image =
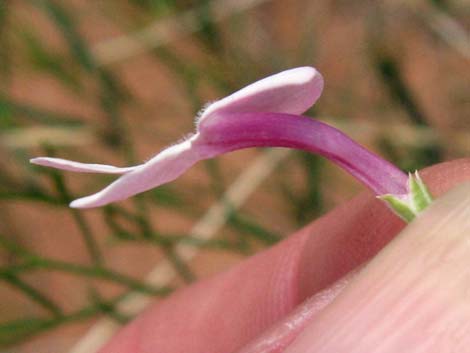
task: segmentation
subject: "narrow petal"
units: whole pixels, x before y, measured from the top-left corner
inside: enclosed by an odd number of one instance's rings
[[[234,93],[210,105],[201,115],[198,122],[199,127],[203,128],[202,124],[207,124],[211,118],[215,116],[229,113],[260,112],[271,112],[295,114],[302,114],[312,106],[320,96],[323,88],[323,79],[320,73],[315,69],[311,67],[301,67],[288,70],[268,77],[249,85]]]
[[[29,160],[33,164],[50,167],[58,169],[76,172],[94,173],[117,174],[124,174],[129,172],[135,169],[137,167],[126,167],[122,168],[109,165],[97,164],[88,164],[62,159],[58,158],[44,157],[39,157]]]
[[[70,206],[76,208],[88,208],[102,206],[107,204],[125,199],[136,194],[140,193],[176,179],[195,163],[200,160],[214,154],[214,149],[208,149],[204,146],[194,146],[193,142],[197,139],[198,135],[194,135],[192,138],[170,147],[162,151],[147,162],[141,165],[136,167],[130,172],[121,177],[104,189],[95,194],[73,201]]]

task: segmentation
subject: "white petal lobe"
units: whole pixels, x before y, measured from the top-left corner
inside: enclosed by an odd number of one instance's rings
[[[131,171],[136,167],[126,167],[122,168],[109,165],[97,164],[87,164],[58,158],[46,157],[40,157],[29,160],[33,164],[50,167],[58,169],[76,172],[94,173],[117,174],[124,174]]]

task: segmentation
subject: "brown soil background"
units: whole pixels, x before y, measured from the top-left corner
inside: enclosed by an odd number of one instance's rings
[[[382,154],[380,142],[394,132],[392,144],[396,145],[399,157],[406,162],[410,146],[424,145],[430,139],[440,143],[445,161],[470,154],[470,58],[442,39],[430,25],[430,4],[425,1],[408,2],[339,1],[272,0],[216,23],[222,49],[209,49],[197,34],[186,34],[173,39],[164,47],[201,75],[193,90],[204,103],[225,94],[205,79],[204,69],[214,72],[230,87],[235,88],[273,72],[299,65],[312,65],[320,70],[326,79],[325,91],[316,106],[314,115],[342,126],[360,142]],[[97,88],[95,81],[77,69],[76,74],[85,89],[79,94],[64,86],[57,78],[32,64],[18,34],[23,29],[33,30],[48,48],[67,57],[67,48],[60,33],[43,11],[24,1],[12,1],[7,32],[10,57],[9,72],[1,86],[3,92],[13,99],[46,109],[83,117],[88,132],[77,141],[73,131],[67,134],[68,142],[57,142],[46,136],[47,143],[56,146],[56,154],[64,158],[124,165],[126,161],[121,152],[104,141],[103,135],[110,127],[104,113],[96,104]],[[195,111],[184,82],[159,55],[149,50],[105,66],[120,78],[134,98],[121,106],[126,136],[134,142],[136,159],[143,161],[192,130]],[[90,260],[77,228],[68,209],[40,203],[9,199],[0,201],[0,233],[44,256],[87,265]],[[310,220],[297,218],[295,211],[308,187],[309,180],[302,158],[293,153],[257,190],[241,208],[241,212],[272,232],[286,236]],[[158,17],[124,1],[91,1],[69,0],[62,3],[74,15],[81,35],[92,48],[118,36],[129,35],[151,23],[180,14],[198,3],[181,2],[180,11]],[[153,225],[162,233],[187,234],[192,226],[219,197],[204,164],[200,163],[168,187],[185,206],[150,205],[149,212]],[[162,252],[154,246],[115,241],[98,211],[83,212],[104,252],[106,266],[141,279],[162,259]],[[23,277],[28,283],[44,291],[68,312],[89,303],[90,286],[94,286],[105,299],[122,292],[121,286],[48,271],[38,271]],[[39,143],[45,142],[44,137],[24,140],[24,133],[12,144],[11,130],[3,130],[0,139],[0,167],[21,182],[33,177],[49,190],[53,189],[48,179],[25,166],[28,158],[45,153]],[[411,123],[405,109],[392,98],[378,75],[374,56],[389,55],[399,62],[402,77],[429,124],[424,134]],[[93,319],[63,326],[5,350],[5,352],[67,352],[93,323]],[[316,213],[322,213],[358,193],[363,187],[335,167],[323,162],[320,166],[322,208]],[[0,282],[0,317],[2,322],[32,315],[45,315],[44,311],[7,284]],[[232,251],[202,249],[190,266],[199,279],[219,272],[243,259],[246,255]],[[224,191],[249,164],[264,152],[259,150],[244,150],[220,157],[217,161]],[[89,175],[66,174],[65,179],[74,196],[83,195],[99,189],[109,180]],[[449,1],[449,10],[442,11],[469,33],[470,28],[470,8],[464,1]],[[235,227],[225,226],[217,238],[234,239],[247,236]],[[260,250],[264,244],[247,237],[250,247],[248,254]],[[6,266],[13,260],[8,252],[0,251],[0,264]],[[286,184],[296,197],[290,200],[282,190]],[[23,124],[23,133],[38,125]],[[175,280],[174,285],[183,285],[182,280]],[[130,201],[123,206],[133,209]]]

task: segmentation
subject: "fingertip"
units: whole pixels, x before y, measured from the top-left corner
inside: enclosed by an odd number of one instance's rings
[[[457,186],[437,200],[408,226],[376,256],[369,262],[324,311],[319,314],[294,341],[286,352],[290,353],[303,352],[341,352],[354,345],[354,352],[372,352],[379,346],[381,352],[391,353],[402,351],[406,346],[406,351],[438,353],[454,351],[463,352],[470,343],[470,337],[464,334],[468,329],[470,317],[470,305],[467,299],[468,287],[468,273],[462,269],[469,268],[470,264],[470,182]]]
[[[445,162],[425,168],[419,174],[429,187],[432,194],[437,196],[445,192],[457,184],[470,180],[470,158],[464,158]]]

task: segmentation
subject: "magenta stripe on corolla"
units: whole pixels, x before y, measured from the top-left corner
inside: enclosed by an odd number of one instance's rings
[[[405,199],[409,189],[407,175],[391,164],[364,148],[336,129],[326,124],[301,115],[314,104],[321,94],[323,87],[323,78],[318,71],[310,67],[301,67],[281,72],[258,81],[224,98],[209,105],[199,116],[196,123],[196,132],[185,140],[162,151],[144,164],[126,168],[97,164],[86,164],[55,158],[42,157],[31,159],[32,163],[71,171],[122,174],[118,179],[96,194],[73,201],[70,206],[78,208],[98,207],[121,200],[171,181],[177,178],[198,161],[214,157],[227,152],[250,147],[285,147],[299,149],[322,155],[347,171],[372,190],[378,195],[390,194]]]

